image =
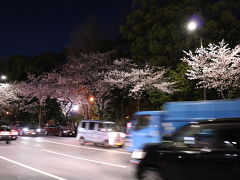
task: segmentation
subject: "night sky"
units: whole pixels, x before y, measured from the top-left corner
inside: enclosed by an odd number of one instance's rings
[[[70,34],[78,24],[82,24],[89,17],[96,17],[101,26],[105,27],[104,29],[112,39],[116,38],[119,34],[119,25],[124,22],[125,16],[130,9],[132,0],[54,0],[8,0],[0,2],[0,57],[4,57],[17,54],[36,55],[48,51],[52,51],[58,53],[60,52],[69,44]]]

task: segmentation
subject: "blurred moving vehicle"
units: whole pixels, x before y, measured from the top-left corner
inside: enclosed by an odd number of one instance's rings
[[[12,141],[17,139],[18,133],[17,131],[13,130],[12,131],[10,127],[7,123],[1,122],[0,123],[0,141],[5,141],[7,145],[8,144]]]
[[[116,146],[120,147],[124,146],[125,137],[125,133],[121,132],[120,131],[116,123],[108,121],[92,120],[82,120],[79,125],[77,131],[77,140],[79,140],[80,144],[83,145],[87,142],[91,142],[97,144],[102,144],[106,147],[112,146]]]
[[[234,119],[211,119],[193,124],[188,125],[179,130],[171,137],[165,138],[161,144],[150,144],[140,153],[136,154],[134,163],[138,164],[137,169],[137,178],[141,180],[204,180],[202,179],[211,180],[235,180],[240,179],[240,118]]]
[[[206,120],[210,118],[240,118],[240,100],[209,100],[207,101],[196,101],[174,102],[169,102],[164,105],[164,111],[145,111],[137,112],[134,114],[129,126],[128,141],[129,146],[127,150],[131,152],[141,151],[147,143],[159,143],[164,135],[173,133],[178,129],[187,124],[191,122],[196,122]]]

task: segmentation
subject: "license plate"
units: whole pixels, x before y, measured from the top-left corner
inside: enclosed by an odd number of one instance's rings
[[[117,143],[114,144],[118,146],[122,145],[122,143],[120,142]]]

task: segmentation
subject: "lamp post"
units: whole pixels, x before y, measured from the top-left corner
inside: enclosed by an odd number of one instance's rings
[[[89,99],[90,110],[90,114],[89,115],[90,119],[92,119],[93,114],[92,110],[93,112],[92,107],[95,100],[96,99],[92,96],[90,96]]]
[[[187,27],[188,31],[192,32],[197,30],[199,27],[198,22],[193,20],[191,21],[187,24]],[[202,37],[200,35],[200,46],[203,47],[202,41]]]
[[[200,28],[199,25],[199,23],[195,20],[191,20],[193,21],[189,21],[187,25],[187,30],[191,32],[195,31]],[[203,87],[203,90],[204,100],[208,99],[207,98],[206,93],[206,89],[207,88]],[[202,48],[203,47],[202,36],[200,36],[200,47]]]

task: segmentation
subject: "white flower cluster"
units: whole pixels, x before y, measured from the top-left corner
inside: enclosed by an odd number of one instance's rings
[[[190,70],[186,73],[187,77],[191,80],[198,80],[198,87],[204,87],[209,89],[213,88],[220,92],[224,98],[226,98],[224,94],[225,93],[229,99],[235,91],[239,91],[240,83],[240,46],[238,45],[232,49],[227,46],[229,45],[225,43],[223,39],[219,44],[210,44],[206,47],[197,48],[194,54],[192,51],[184,53],[188,56],[180,59],[185,62],[190,66]]]

